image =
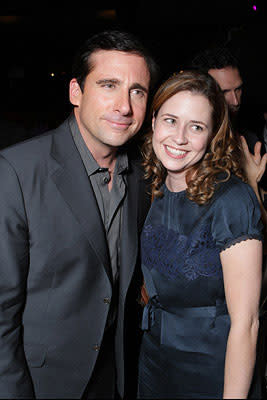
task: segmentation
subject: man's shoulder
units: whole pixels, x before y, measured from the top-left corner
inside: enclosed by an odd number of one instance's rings
[[[262,156],[265,152],[265,149],[262,138],[252,129],[248,126],[241,120],[241,122],[239,122],[238,129],[239,134],[245,137],[247,143],[249,148],[250,152],[254,154],[254,148],[256,143],[260,141],[262,143],[261,152]]]
[[[26,140],[15,144],[4,149],[0,150],[0,156],[4,158],[11,163],[15,163],[16,164],[33,162],[35,160],[39,160],[46,158],[50,154],[52,139],[53,136],[62,134],[64,132],[64,128],[65,122],[56,128],[48,131],[40,135]]]
[[[11,158],[20,154],[22,154],[26,152],[37,150],[39,148],[44,148],[42,147],[49,143],[51,136],[54,131],[55,130],[51,130],[44,133],[40,135],[26,140],[12,145],[1,150],[0,153],[3,156],[7,158]]]
[[[254,143],[255,143],[260,140],[258,136],[255,132],[248,128],[243,126],[241,131],[240,133],[247,139]]]

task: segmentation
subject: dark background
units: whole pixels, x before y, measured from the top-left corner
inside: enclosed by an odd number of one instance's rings
[[[94,3],[90,2],[80,4],[76,2],[64,4],[60,7],[52,4],[46,5],[38,4],[37,13],[32,15],[33,8],[15,6],[3,9],[0,17],[1,81],[1,119],[23,127],[24,131],[13,133],[2,128],[0,132],[0,138],[9,135],[10,143],[38,134],[59,124],[67,116],[71,109],[68,99],[68,83],[71,78],[71,66],[73,55],[80,44],[92,34],[105,29],[116,28],[127,30],[137,35],[151,51],[161,67],[161,79],[167,78],[171,73],[187,67],[196,51],[214,44],[228,43],[240,59],[244,84],[242,112],[250,128],[261,134],[263,126],[263,111],[267,111],[266,86],[267,56],[267,40],[266,5],[263,0],[235,0],[229,1],[207,0],[145,1],[127,2],[98,0]]]

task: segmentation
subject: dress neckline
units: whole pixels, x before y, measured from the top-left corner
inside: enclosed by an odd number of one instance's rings
[[[177,191],[170,191],[167,186],[165,182],[163,185],[163,190],[165,194],[168,194],[174,196],[178,196],[186,194],[186,189],[179,191],[175,192]]]

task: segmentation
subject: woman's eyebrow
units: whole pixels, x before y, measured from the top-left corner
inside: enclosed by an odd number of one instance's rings
[[[192,120],[190,121],[197,124],[201,124],[205,126],[206,127],[208,127],[206,123],[202,121]]]

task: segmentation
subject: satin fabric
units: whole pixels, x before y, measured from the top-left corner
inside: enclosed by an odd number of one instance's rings
[[[221,251],[241,241],[251,239],[261,240],[261,216],[256,197],[252,189],[234,176],[229,181],[222,183],[213,196],[212,201],[202,207],[187,199],[185,191],[177,193],[170,192],[164,185],[162,198],[154,200],[143,229],[141,240],[141,258],[145,284],[150,299],[144,310],[142,323],[143,335],[139,361],[138,398],[223,398],[225,354],[230,326],[230,318],[227,309],[224,288],[223,273],[220,257]],[[258,382],[252,384],[252,397],[260,398]]]

